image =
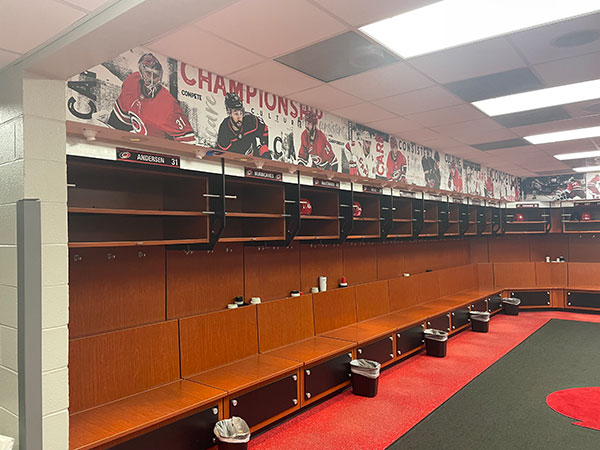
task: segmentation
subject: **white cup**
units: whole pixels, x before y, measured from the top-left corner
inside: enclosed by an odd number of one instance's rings
[[[238,308],[238,305],[236,303],[232,303],[227,305],[227,309],[234,309]]]
[[[549,263],[550,261],[551,263],[551,259],[550,256],[546,256],[545,258],[545,262]]]
[[[410,275],[410,273],[403,273],[404,278],[405,277],[409,277]]]
[[[261,302],[261,298],[259,297],[252,297],[250,303],[253,304],[260,304]]]
[[[315,286],[314,286],[312,287],[311,288],[311,293],[317,293],[319,292],[319,288]]]
[[[327,289],[327,277],[323,276],[320,276],[319,279],[319,291],[321,292],[325,292]]]

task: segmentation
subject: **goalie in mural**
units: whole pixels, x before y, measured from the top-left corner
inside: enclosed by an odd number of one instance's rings
[[[441,181],[441,176],[439,164],[440,160],[439,152],[436,151],[433,157],[429,154],[424,155],[421,162],[425,179],[426,186],[430,188],[439,189]]]
[[[397,139],[390,135],[390,151],[388,155],[386,167],[387,177],[388,180],[397,182],[406,183],[407,165],[407,160],[406,158],[399,149]]]
[[[338,161],[330,143],[324,133],[317,128],[318,120],[316,113],[313,111],[308,111],[305,115],[305,129],[301,136],[301,145],[298,156],[298,165],[311,166],[320,169],[338,171]]]
[[[245,111],[243,104],[238,94],[234,93],[227,93],[225,97],[225,105],[228,116],[221,123],[218,131],[217,146],[221,150],[233,152],[250,156],[258,156],[268,159],[273,159],[268,146],[269,131],[267,126],[261,118],[249,112]]]
[[[165,138],[176,141],[195,144],[196,138],[187,116],[181,108],[178,102],[162,84],[163,68],[158,59],[151,53],[144,53],[138,61],[138,71],[130,74],[123,82],[120,94],[114,104],[107,123],[110,127],[143,135]]]

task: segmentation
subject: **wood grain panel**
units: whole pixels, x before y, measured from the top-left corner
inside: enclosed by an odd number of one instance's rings
[[[570,262],[568,265],[568,284],[570,287],[587,286],[600,286],[600,263],[586,263]]]
[[[478,288],[488,288],[494,286],[493,265],[492,263],[476,263],[477,283]]]
[[[257,305],[258,321],[259,351],[265,352],[314,336],[314,324],[312,295],[303,295],[301,296],[277,300]]]
[[[529,236],[503,236],[497,237],[489,238],[489,262],[521,262],[530,260],[529,251]]]
[[[439,270],[437,273],[438,274],[440,293],[440,297],[445,296],[474,287],[476,283],[475,277],[474,266],[470,265],[466,265],[457,267]]]
[[[244,247],[240,244],[218,244],[213,251],[195,251],[187,254],[182,250],[167,250],[167,317],[170,319],[221,310],[238,295],[244,295],[243,272],[243,255]]]
[[[142,250],[134,248],[86,248],[70,250],[69,279],[69,325],[70,337],[74,338],[161,321],[165,319],[165,256],[164,247],[146,247]],[[115,257],[109,259],[109,253]]]
[[[439,281],[438,272],[425,272],[427,273],[418,274],[413,276],[416,281],[418,285],[418,302],[421,303],[427,302],[436,299],[440,297],[440,288]]]
[[[535,268],[534,263],[524,262],[513,262],[511,263],[494,263],[494,277],[496,286],[513,289],[521,287],[531,287],[535,286]]]
[[[330,289],[338,286],[339,281],[344,274],[343,269],[343,251],[341,245],[329,244],[302,244],[300,248],[301,272],[301,287],[303,292],[310,292],[311,287],[318,286],[318,280],[319,276],[327,276],[328,280],[328,285]],[[350,278],[348,282],[354,282]]]
[[[239,308],[180,319],[181,374],[184,378],[258,353],[258,345],[256,307],[252,305]]]
[[[418,294],[418,279],[413,276],[408,277],[404,277],[389,279],[390,305],[391,311],[401,310],[415,305],[419,303]]]
[[[563,263],[555,263],[535,262],[536,286],[547,288],[553,287],[555,288],[566,287],[567,281],[567,264]]]
[[[390,312],[389,293],[389,289],[387,280],[380,281],[358,285],[355,288],[357,315],[358,322],[389,313]]]
[[[401,276],[405,271],[405,259],[403,251],[407,246],[397,242],[390,242],[388,243],[382,243],[377,245],[377,274],[379,280],[385,280]]]
[[[179,380],[179,354],[177,321],[169,321],[125,330],[71,340],[69,351],[69,374],[70,412],[74,413],[132,395],[154,387]]]
[[[69,449],[74,450],[85,450],[95,448],[105,448],[118,443],[127,438],[133,437],[196,412],[203,407],[220,406],[220,401],[227,393],[208,386],[180,380],[103,406],[71,415],[69,419]]]
[[[581,262],[600,262],[600,237],[596,237],[595,235],[569,235],[568,241],[569,243],[569,250],[568,261]],[[562,255],[566,257],[568,255]]]
[[[356,322],[356,313],[355,290],[351,288],[341,288],[313,295],[314,312],[315,320],[315,334],[321,334],[331,330],[345,326]]]
[[[344,275],[350,285],[365,283],[377,280],[377,248],[376,244],[370,243],[347,243],[343,245]]]
[[[245,294],[247,298],[258,296],[264,301],[277,298],[283,298],[290,295],[290,291],[300,289],[300,244],[293,244],[288,247],[244,247],[245,258],[244,267]]]
[[[469,244],[470,248],[470,263],[486,263],[489,261],[488,238],[486,237],[476,237],[468,239]]]
[[[549,234],[547,235],[538,235],[540,236],[533,235],[529,236],[530,244],[530,261],[535,262],[540,262],[545,261],[545,257],[548,256],[553,260],[562,255],[569,260],[569,244],[568,237],[563,235],[553,235]]]

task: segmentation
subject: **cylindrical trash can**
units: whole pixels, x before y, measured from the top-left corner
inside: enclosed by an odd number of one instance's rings
[[[490,312],[472,311],[470,313],[471,324],[472,326],[472,331],[486,333],[489,331]]]
[[[250,437],[250,431],[249,427],[245,421],[239,417],[234,416],[233,418],[221,420],[216,423],[213,431],[217,439],[218,449],[221,450],[247,450]]]
[[[441,357],[445,357],[447,352],[447,347],[448,333],[445,331],[434,329],[425,329],[424,331],[426,347],[426,354],[430,356]]]
[[[378,382],[381,364],[379,362],[363,359],[359,359],[350,361],[352,376],[352,389],[354,394],[357,395],[367,397],[376,397],[378,390]]]
[[[502,298],[502,307],[504,314],[509,315],[517,316],[519,313],[519,307],[521,300],[514,297],[508,298]]]

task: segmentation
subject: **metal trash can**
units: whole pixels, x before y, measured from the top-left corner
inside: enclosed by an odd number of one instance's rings
[[[448,332],[440,330],[434,329],[425,329],[424,331],[426,347],[426,354],[430,356],[441,357],[445,357],[447,352],[447,348]]]
[[[472,327],[472,331],[486,333],[489,331],[490,312],[475,311],[471,311],[470,314],[471,323]]]
[[[510,315],[517,316],[519,313],[519,307],[521,300],[514,297],[508,298],[502,298],[502,309],[505,315]]]
[[[357,359],[350,362],[352,377],[352,390],[355,395],[367,397],[376,397],[378,390],[378,382],[381,364],[379,362],[363,359]]]
[[[250,437],[250,431],[249,427],[245,421],[239,417],[234,416],[233,418],[221,420],[216,423],[213,431],[217,439],[218,449],[221,450],[247,450]]]

